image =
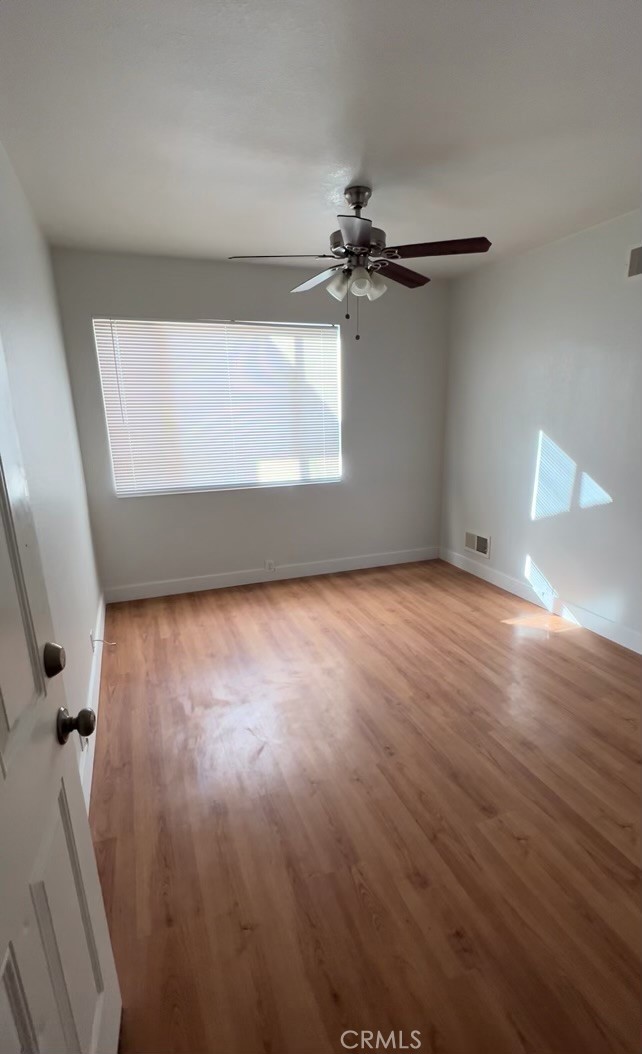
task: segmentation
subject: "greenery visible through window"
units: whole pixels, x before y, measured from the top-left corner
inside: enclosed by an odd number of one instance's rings
[[[94,319],[94,328],[116,492],[120,496],[329,482],[341,479],[340,336],[338,326],[207,321],[183,322]]]

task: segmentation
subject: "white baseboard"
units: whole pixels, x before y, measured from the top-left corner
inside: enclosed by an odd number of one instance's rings
[[[81,782],[86,806],[89,810],[97,731],[84,741],[85,746],[80,755],[79,764]],[[94,710],[98,719],[99,713],[99,704],[103,643],[95,643],[88,687],[86,707]],[[105,611],[105,600],[101,595],[94,628],[94,642],[104,637]]]
[[[440,554],[442,559],[461,569],[540,607],[545,606],[526,581],[521,581],[490,566],[486,560],[482,562],[448,549],[442,548]],[[640,632],[607,619],[596,613],[560,598],[558,606],[566,608],[582,627],[598,634],[630,650],[642,653],[642,636]]]
[[[411,562],[423,561],[438,558],[440,551],[437,545],[415,549],[369,554],[303,563],[293,563],[279,566],[272,572],[259,568],[219,573],[188,578],[153,581],[112,587],[105,589],[105,601],[109,603],[179,594],[241,585],[312,576]]]
[[[540,607],[544,606],[525,580],[522,582],[491,567],[485,557],[483,563],[472,558],[448,549],[442,548],[440,552],[441,559],[488,582]]]

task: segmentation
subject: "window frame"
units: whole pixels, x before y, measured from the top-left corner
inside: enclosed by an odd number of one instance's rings
[[[109,452],[110,470],[114,496],[119,500],[192,494],[223,493],[229,492],[234,493],[298,488],[312,486],[333,487],[344,483],[343,446],[343,352],[341,327],[339,323],[315,322],[288,322],[240,319],[194,318],[148,318],[136,316],[98,314],[91,317],[92,337],[100,385],[103,419]],[[170,325],[213,324],[322,329],[336,330],[337,346],[337,414],[339,475],[335,478],[267,482],[251,484],[227,484],[190,487],[186,485],[168,488],[146,488],[127,493],[119,492],[116,479],[114,454],[108,419],[108,412],[95,327],[95,322],[114,322]]]

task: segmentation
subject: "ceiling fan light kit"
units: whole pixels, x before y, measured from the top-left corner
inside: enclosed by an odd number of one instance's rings
[[[369,287],[366,292],[366,295],[369,301],[373,301],[377,299],[386,292],[388,287],[376,270],[370,273]]]
[[[431,281],[428,277],[396,263],[398,259],[404,259],[487,252],[492,243],[486,238],[480,237],[446,240],[387,247],[385,231],[372,225],[372,221],[362,216],[361,211],[368,204],[372,192],[370,186],[354,185],[345,189],[345,200],[354,213],[337,217],[338,229],[330,234],[330,254],[311,254],[309,258],[322,259],[334,258],[337,262],[294,288],[290,292],[305,292],[326,281],[328,294],[342,302],[350,291],[357,298],[365,297],[372,302],[384,294],[388,287],[383,279],[392,280],[409,288],[419,288]],[[278,257],[234,256],[229,259],[265,259],[288,258],[286,254]]]
[[[358,266],[352,273],[350,281],[350,292],[357,297],[362,297],[366,295],[370,286],[370,275],[364,266]]]
[[[342,270],[335,273],[326,286],[327,292],[338,301],[343,301],[347,295],[350,283],[350,276],[348,272]]]

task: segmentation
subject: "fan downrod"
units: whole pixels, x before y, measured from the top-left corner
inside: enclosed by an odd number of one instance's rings
[[[352,185],[345,189],[344,194],[346,201],[350,207],[354,209],[356,215],[360,217],[361,210],[367,206],[372,193],[372,189],[364,185]]]

